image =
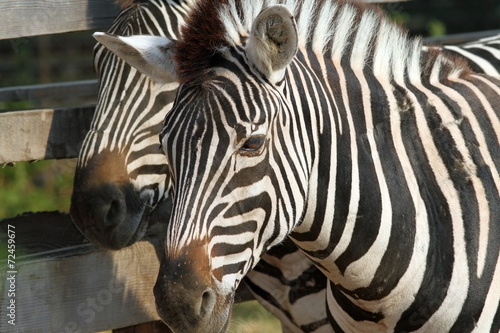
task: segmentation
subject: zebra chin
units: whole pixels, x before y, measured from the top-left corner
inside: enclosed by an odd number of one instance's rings
[[[76,185],[71,200],[70,214],[73,222],[86,238],[95,245],[102,248],[111,249],[119,249],[131,245],[143,237],[146,232],[148,225],[148,220],[146,210],[146,202],[134,188],[131,184],[117,185],[109,183],[81,190],[77,190]]]
[[[157,311],[161,319],[169,328],[174,333],[183,333],[187,332],[194,333],[223,333],[227,331],[229,326],[232,306],[232,302],[225,307],[218,306],[218,309],[205,313],[203,309],[203,305],[200,305],[200,312],[197,314],[189,307],[180,306],[179,308],[174,308],[171,304],[169,306],[170,300],[165,298],[162,302],[157,300]],[[204,301],[212,296],[205,296],[200,304],[204,304],[210,301]],[[183,309],[184,311],[179,311],[179,309]]]
[[[225,288],[222,283],[215,279],[210,269],[209,261],[205,251],[205,246],[198,244],[194,246],[191,245],[182,249],[182,253],[174,258],[162,259],[157,280],[153,290],[155,298],[157,311],[160,317],[174,333],[222,333],[227,331],[229,324],[234,301],[235,287]]]

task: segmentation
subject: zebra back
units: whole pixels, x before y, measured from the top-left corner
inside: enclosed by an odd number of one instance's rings
[[[476,72],[496,76],[500,75],[500,34],[499,34],[457,45],[444,45],[439,47],[445,50],[444,53],[453,56],[464,58],[472,70]]]

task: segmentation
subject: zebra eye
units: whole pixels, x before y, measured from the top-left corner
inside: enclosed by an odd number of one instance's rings
[[[259,151],[260,149],[264,144],[266,139],[265,135],[254,135],[256,136],[252,136],[246,140],[240,149],[242,152],[247,153],[254,153]]]

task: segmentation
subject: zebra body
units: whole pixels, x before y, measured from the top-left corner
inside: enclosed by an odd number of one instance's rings
[[[498,331],[499,325],[499,204],[499,79],[471,73],[467,67],[434,51],[423,57],[419,40],[410,40],[376,11],[345,3],[285,1],[295,18],[282,6],[271,6],[275,1],[204,2],[190,14],[180,42],[173,45],[143,38],[155,48],[173,49],[181,84],[175,103],[165,120],[163,143],[173,181],[174,205],[166,233],[165,256],[155,289],[159,314],[176,331],[218,331],[226,326],[234,289],[263,253],[290,236],[329,279],[326,296],[329,321],[335,331],[365,332],[408,331]]]
[[[285,244],[273,248],[263,256],[257,265],[249,274],[250,279],[245,280],[255,295],[267,309],[276,315],[285,327],[289,327],[292,332],[295,328],[299,328],[298,332],[331,332],[332,328],[328,323],[326,312],[320,311],[317,305],[324,301],[326,293],[327,280],[318,268],[313,265],[311,261],[307,260],[286,241]],[[444,55],[451,57],[451,62],[455,57],[463,58],[474,71],[491,75],[498,75],[500,71],[500,35],[493,35],[488,37],[458,45],[423,46],[424,53],[431,51],[443,51]],[[304,313],[304,309],[310,309],[310,312]],[[303,274],[296,274],[300,269]]]

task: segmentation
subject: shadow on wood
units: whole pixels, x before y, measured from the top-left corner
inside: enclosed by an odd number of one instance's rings
[[[15,264],[11,267],[7,267],[7,260],[0,261],[2,280],[4,284],[4,295],[7,295],[6,275],[14,276],[15,296],[1,299],[1,308],[6,309],[13,299],[15,303],[15,326],[10,325],[5,319],[0,322],[0,332],[75,332],[100,331],[158,320],[152,292],[159,266],[155,249],[151,242],[142,241],[120,251],[106,251],[97,249],[86,241],[75,228],[67,214],[51,212],[27,214],[0,221],[0,243],[6,244],[8,228],[15,232]],[[6,316],[5,310],[1,310],[2,316]]]
[[[155,322],[146,323],[127,327],[113,330],[113,333],[172,333],[172,331],[161,321],[153,321]]]

